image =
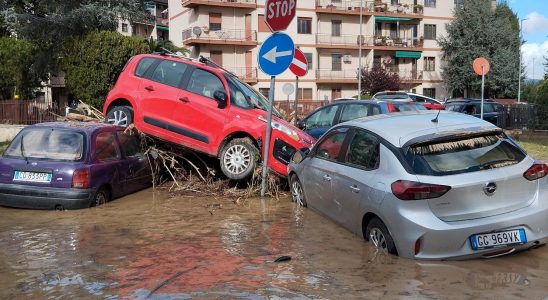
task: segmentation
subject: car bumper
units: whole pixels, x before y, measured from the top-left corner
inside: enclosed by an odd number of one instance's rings
[[[8,184],[0,184],[0,205],[18,208],[43,209],[54,209],[58,208],[67,209],[77,209],[89,207],[96,189],[73,189],[42,187],[37,187],[24,185]]]
[[[445,222],[436,217],[430,210],[426,201],[417,201],[405,207],[394,209],[395,215],[387,216],[384,220],[398,220],[389,224],[389,229],[395,241],[398,254],[403,257],[434,260],[447,259],[466,259],[478,257],[488,257],[506,254],[522,250],[548,242],[548,205],[539,205],[539,202],[548,202],[546,198],[541,201],[537,200],[532,205],[518,210],[500,215],[465,221]],[[470,241],[472,235],[477,234],[511,230],[523,228],[526,234],[527,243],[519,245],[510,245],[497,248],[478,250],[473,250]],[[415,243],[420,238],[420,250],[415,255]]]
[[[285,138],[285,139],[278,136],[274,136],[270,145],[269,158],[269,162],[268,164],[270,169],[279,175],[283,177],[287,177],[288,173],[288,165],[293,154],[298,150],[310,147],[311,144],[304,141],[303,140],[297,141]]]

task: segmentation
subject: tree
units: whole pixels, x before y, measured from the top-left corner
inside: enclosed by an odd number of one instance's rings
[[[152,52],[159,52],[165,49],[173,53],[181,52],[184,55],[186,55],[190,52],[187,48],[175,46],[172,41],[168,40],[154,40],[151,36],[148,42],[149,48],[150,48]]]
[[[65,74],[66,85],[76,98],[101,109],[107,94],[114,84],[117,77],[130,57],[140,53],[149,53],[150,49],[146,41],[141,38],[124,36],[116,32],[104,31],[94,31],[83,37],[70,39],[62,53],[61,67]]]
[[[140,22],[144,23],[153,21],[153,17],[147,9],[145,0],[120,0],[116,1],[106,0],[22,0],[10,1],[2,0],[5,4],[3,12],[6,17],[6,21],[19,37],[29,40],[40,46],[36,53],[33,71],[38,76],[45,80],[51,73],[55,74],[58,70],[59,54],[67,39],[74,37],[79,37],[96,30],[115,30],[120,18],[126,19],[132,22]]]
[[[12,99],[14,95],[18,94],[25,99],[33,98],[33,92],[35,87],[39,86],[40,81],[32,76],[33,61],[33,56],[37,48],[34,44],[26,40],[4,37],[0,37],[0,65],[0,99]]]
[[[371,69],[366,68],[362,69],[362,94],[365,93],[372,95],[376,94],[378,92],[388,90],[399,90],[400,83],[400,79],[398,73],[390,73],[379,64],[375,63]]]
[[[505,2],[497,4],[495,11],[491,6],[491,1],[485,0],[464,0],[464,6],[455,9],[455,19],[446,26],[447,36],[441,37],[438,41],[442,48],[443,58],[447,63],[443,70],[444,80],[455,95],[472,94],[479,95],[481,91],[481,78],[472,71],[472,63],[474,59],[481,56],[486,58],[490,62],[491,70],[486,77],[486,96],[504,98],[517,96],[518,78],[523,75],[519,73],[519,59],[521,42],[517,17]]]

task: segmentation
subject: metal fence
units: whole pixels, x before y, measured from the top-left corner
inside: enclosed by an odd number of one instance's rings
[[[506,105],[499,111],[498,124],[499,127],[506,129],[520,129],[543,130],[548,130],[548,105],[517,104],[512,104],[510,105]]]
[[[299,100],[298,105],[298,119],[302,119],[311,112],[317,108],[329,104],[329,101],[323,100],[325,101],[309,100]],[[274,106],[285,116],[291,120],[290,115],[294,112],[295,108],[294,104],[294,100],[289,101],[275,101]]]
[[[44,102],[19,100],[10,100],[8,101],[0,101],[0,123],[5,124],[30,125],[42,122],[53,121],[57,120],[58,116],[65,114],[64,110],[54,107],[50,104]]]

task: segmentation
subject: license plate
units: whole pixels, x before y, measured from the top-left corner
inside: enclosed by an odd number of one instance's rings
[[[51,182],[52,174],[50,173],[35,172],[19,171],[15,171],[14,177],[13,180],[15,181],[19,181],[36,182],[47,183]]]
[[[523,244],[527,242],[525,231],[524,229],[518,229],[516,230],[506,231],[489,233],[487,234],[476,234],[471,236],[470,238],[472,249],[477,250],[499,247],[518,244]]]

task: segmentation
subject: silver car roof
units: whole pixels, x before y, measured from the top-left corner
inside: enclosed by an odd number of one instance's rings
[[[425,136],[431,136],[433,139],[453,133],[457,135],[465,133],[473,133],[488,130],[495,130],[499,128],[488,122],[475,117],[460,113],[441,111],[437,123],[432,121],[438,113],[438,111],[430,111],[390,113],[392,114],[383,114],[352,120],[338,125],[337,127],[347,125],[360,127],[370,131],[382,137],[396,147],[401,147],[410,141]]]

